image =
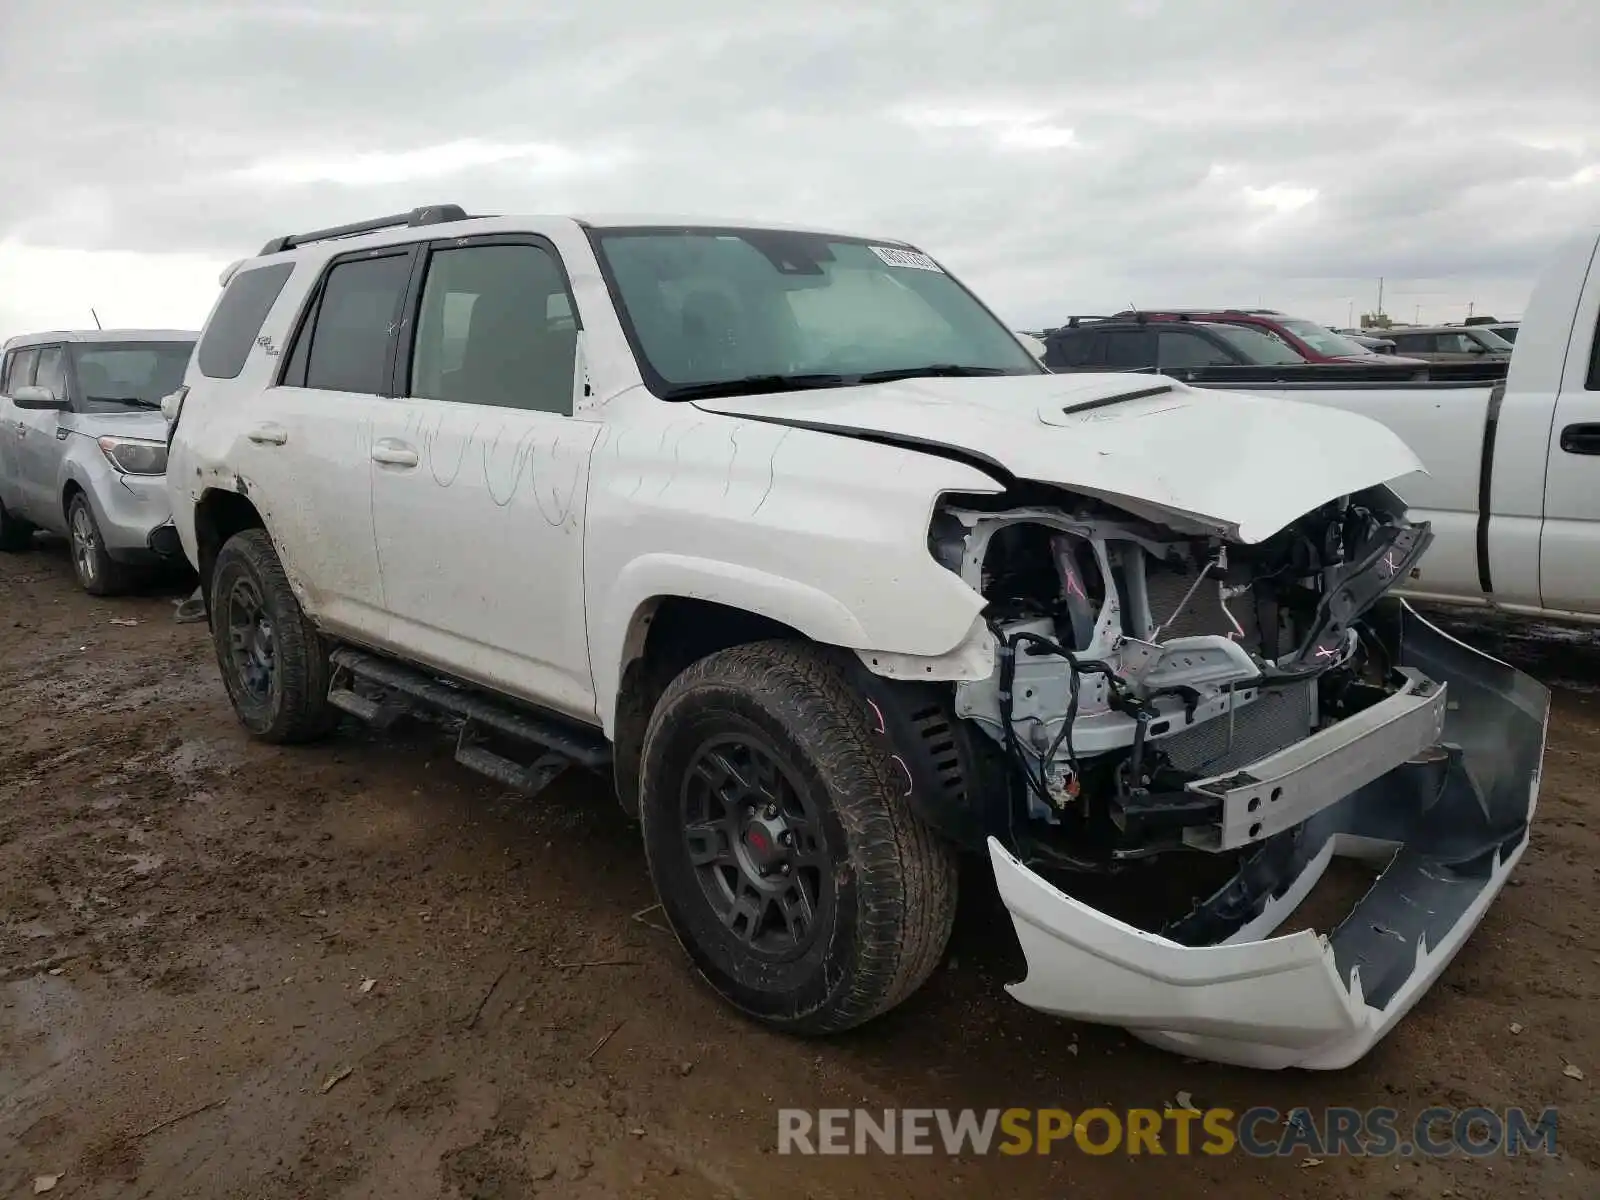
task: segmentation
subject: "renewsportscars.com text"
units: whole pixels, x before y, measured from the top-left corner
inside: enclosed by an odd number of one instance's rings
[[[1316,1112],[1301,1107],[1286,1113],[1266,1106],[1238,1112],[1229,1108],[1112,1110],[1101,1106],[1074,1113],[1064,1109],[779,1109],[777,1153],[809,1155],[927,1155],[1046,1154],[1069,1151],[1089,1154],[1293,1156],[1483,1156],[1557,1153],[1557,1110],[1548,1107],[1536,1114],[1519,1108],[1427,1108],[1408,1121],[1394,1108],[1330,1108]]]

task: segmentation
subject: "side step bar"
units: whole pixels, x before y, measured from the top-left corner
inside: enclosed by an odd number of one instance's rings
[[[329,658],[334,669],[328,699],[336,707],[382,729],[412,709],[424,709],[460,721],[455,756],[460,763],[529,796],[540,791],[570,765],[603,770],[611,761],[610,744],[597,732],[592,732],[558,718],[520,711],[467,688],[455,686],[425,672],[373,654],[341,646]],[[381,692],[381,699],[361,694],[354,687],[359,683]],[[517,751],[536,752],[526,764],[511,755]]]

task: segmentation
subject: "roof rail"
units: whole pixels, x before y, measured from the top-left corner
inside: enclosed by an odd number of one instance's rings
[[[1143,324],[1153,320],[1187,322],[1205,320],[1208,314],[1195,314],[1182,310],[1143,310],[1131,309],[1122,311],[1107,319],[1129,321]]]
[[[459,221],[468,219],[468,214],[459,205],[448,204],[418,207],[407,212],[300,234],[289,234],[270,240],[260,251],[259,256],[271,255],[311,243],[353,236],[395,227],[417,227]]]
[[[1062,329],[1074,329],[1093,323],[1122,321],[1143,324],[1153,320],[1187,322],[1198,319],[1186,313],[1165,311],[1148,312],[1141,310],[1126,310],[1119,313],[1108,315],[1098,315],[1086,314],[1070,316],[1064,324],[1044,331],[1047,335]]]

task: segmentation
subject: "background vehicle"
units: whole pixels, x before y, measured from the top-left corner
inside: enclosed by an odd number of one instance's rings
[[[1052,374],[937,261],[911,245],[775,226],[493,216],[441,206],[281,239],[229,272],[182,386],[163,403],[173,425],[168,483],[177,529],[205,588],[220,671],[240,721],[259,739],[286,743],[323,735],[341,710],[382,724],[419,708],[457,721],[459,760],[532,793],[568,764],[611,768],[625,814],[639,818],[647,862],[667,919],[701,975],[732,1005],[782,1030],[822,1034],[858,1025],[905,999],[939,962],[955,908],[955,849],[986,850],[1030,966],[1014,994],[1037,1009],[1135,1025],[1140,1036],[1227,1061],[1337,1068],[1364,1054],[1436,978],[1506,879],[1526,840],[1548,700],[1533,682],[1447,638],[1385,595],[1430,543],[1385,484],[1418,468],[1416,455],[1377,422],[1328,408],[1195,389],[1161,378]],[[1344,846],[1406,848],[1340,930],[1260,942]],[[1230,883],[1143,918],[1165,935],[1155,939],[1057,889],[1040,872],[1131,876],[1130,900],[1152,908],[1174,856],[1197,857]],[[1430,884],[1467,835],[1484,842],[1446,894]]]
[[[1463,326],[1484,328],[1492,332],[1507,342],[1514,345],[1519,327],[1520,322],[1513,321],[1505,322],[1498,321],[1492,318],[1470,318],[1463,322]]]
[[[160,562],[183,563],[181,545],[171,524],[164,479],[166,461],[165,424],[158,410],[161,397],[180,384],[197,334],[165,330],[99,330],[43,333],[12,338],[5,345],[0,377],[0,550],[27,549],[36,528],[70,537],[73,566],[82,587],[95,594],[114,594],[130,582],[137,567]]]
[[[1268,309],[1153,309],[1144,311],[1146,316],[1179,315],[1192,319],[1249,328],[1270,336],[1290,347],[1305,361],[1320,363],[1354,363],[1362,366],[1370,362],[1371,352],[1368,348],[1339,333],[1308,319],[1295,317]],[[1397,365],[1420,366],[1418,362],[1401,359]],[[1131,311],[1115,314],[1120,317],[1131,316]]]
[[[1250,330],[1196,319],[1125,314],[1114,317],[1074,316],[1063,326],[1046,332],[1046,364],[1056,371],[1180,370],[1199,367],[1304,365],[1305,358],[1283,343]]]
[[[1430,522],[1436,541],[1405,582],[1405,593],[1421,598],[1478,605],[1550,618],[1600,622],[1600,303],[1600,262],[1595,231],[1577,234],[1560,247],[1541,276],[1522,321],[1530,333],[1519,341],[1503,382],[1354,383],[1336,388],[1321,384],[1263,387],[1229,384],[1230,389],[1343,408],[1379,419],[1417,450],[1428,472],[1393,484],[1415,515]]]
[[[1345,330],[1334,330],[1356,344],[1376,354],[1394,355],[1395,351],[1395,344],[1391,339],[1375,336],[1364,332]]]
[[[1285,342],[1256,328],[1184,316],[1138,314],[1115,317],[1075,316],[1063,326],[1046,332],[1045,364],[1056,372],[1154,371],[1178,379],[1213,382],[1358,378],[1350,372],[1368,369],[1360,378],[1401,379],[1419,376],[1425,364],[1368,354],[1361,368],[1353,363],[1310,363]]]
[[[1510,358],[1513,345],[1485,326],[1453,326],[1419,327],[1404,326],[1388,329],[1385,335],[1395,342],[1397,353],[1432,362],[1502,361]]]

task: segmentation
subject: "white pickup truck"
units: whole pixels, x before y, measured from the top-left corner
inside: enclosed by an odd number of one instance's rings
[[[1229,390],[1274,395],[1364,414],[1383,422],[1418,453],[1427,471],[1392,483],[1415,519],[1429,521],[1435,538],[1425,557],[1413,567],[1401,593],[1415,599],[1492,607],[1513,613],[1600,624],[1600,229],[1589,229],[1566,240],[1555,253],[1532,293],[1506,379],[1494,386],[1446,383],[1254,385],[1225,384]]]
[[[1540,773],[1549,696],[1535,682],[1445,636],[1389,595],[1433,540],[1386,485],[1418,470],[1417,456],[1383,425],[1345,412],[1125,375],[1053,375],[935,259],[906,242],[753,224],[667,219],[476,217],[446,205],[275,240],[228,272],[183,384],[162,405],[171,425],[167,485],[179,538],[200,576],[222,678],[239,719],[254,737],[283,744],[328,734],[343,712],[383,725],[420,711],[455,722],[459,761],[533,794],[569,764],[609,770],[625,816],[641,822],[644,854],[667,919],[699,973],[724,1000],[776,1028],[817,1035],[858,1025],[910,996],[939,963],[954,914],[957,853],[985,853],[1029,964],[1012,995],[1043,1011],[1117,1024],[1182,1053],[1263,1067],[1340,1067],[1360,1057],[1404,1015],[1468,937],[1526,847]],[[1382,876],[1337,929],[1272,937],[1338,852],[1374,858]],[[1119,876],[1126,907],[1097,909],[1072,895],[1089,875]]]

